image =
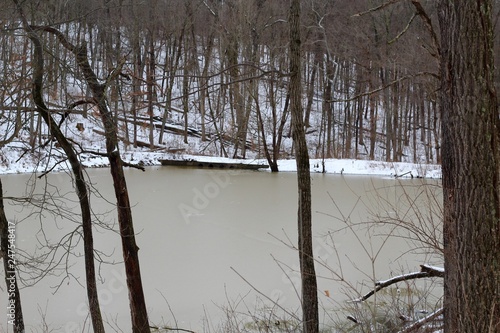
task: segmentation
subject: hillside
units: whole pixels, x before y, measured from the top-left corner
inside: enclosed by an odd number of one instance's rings
[[[213,2],[153,2],[151,7],[136,4],[119,6],[112,1],[104,5],[92,2],[55,2],[50,6],[41,5],[28,11],[30,21],[40,27],[38,32],[44,43],[44,100],[68,137],[72,139],[85,165],[100,166],[105,164],[100,155],[104,150],[102,137],[103,127],[83,76],[73,56],[46,27],[55,28],[73,45],[84,47],[99,81],[106,84],[107,103],[114,116],[122,142],[121,151],[125,160],[150,165],[157,164],[157,157],[188,155],[235,158],[266,159],[272,163],[294,157],[289,113],[287,28],[279,23],[286,19],[286,9],[273,2],[243,2],[228,6]],[[351,6],[332,8],[327,2],[321,5],[322,18],[314,17],[315,7],[304,6],[303,81],[303,103],[310,157],[432,164],[440,162],[440,121],[434,95],[437,82],[432,74],[435,69],[424,49],[411,50],[405,42],[391,44],[383,51],[360,36],[384,22],[380,13],[356,19],[351,15],[363,8],[361,3],[353,2]],[[58,169],[64,165],[64,158],[35,109],[31,95],[33,45],[20,30],[20,22],[10,19],[18,14],[7,1],[4,13],[4,28],[0,34],[2,77],[0,128],[3,134],[0,161],[3,172],[29,172],[35,165],[38,170]],[[389,32],[396,33],[410,11],[406,6],[396,5],[390,15],[395,21]],[[352,31],[346,31],[342,49],[333,46],[338,44],[337,27],[341,24],[354,24]],[[408,41],[421,35],[417,32],[421,22],[404,34]],[[176,20],[166,20],[174,12]],[[369,45],[373,48],[367,53],[363,49]],[[388,55],[397,55],[397,63]]]

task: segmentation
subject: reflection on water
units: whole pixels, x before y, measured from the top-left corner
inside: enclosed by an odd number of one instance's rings
[[[151,323],[198,330],[203,326],[215,329],[225,314],[220,308],[243,300],[238,311],[252,311],[268,304],[254,289],[296,314],[299,307],[297,292],[299,286],[298,257],[294,249],[296,237],[296,175],[292,173],[188,169],[162,167],[150,168],[145,172],[129,169],[126,174],[131,199],[147,304]],[[335,308],[345,305],[344,301],[357,295],[355,291],[366,292],[374,279],[383,279],[402,272],[418,270],[420,264],[439,259],[407,253],[410,247],[404,238],[380,236],[392,231],[390,227],[384,232],[355,226],[356,236],[346,221],[354,223],[370,220],[374,213],[388,216],[400,206],[406,209],[404,193],[412,194],[421,191],[422,181],[384,179],[368,177],[313,174],[313,223],[320,301],[323,308],[323,321],[328,322]],[[17,227],[17,246],[31,253],[46,240],[53,243],[70,234],[74,236],[72,254],[65,257],[64,251],[59,251],[56,256],[65,258],[58,267],[64,270],[52,270],[57,276],[48,276],[36,285],[22,289],[22,302],[29,330],[39,331],[44,323],[56,331],[78,331],[89,327],[84,286],[83,246],[78,241],[78,215],[65,212],[67,218],[55,218],[50,214],[26,216],[29,210],[14,206],[8,201],[8,219],[21,221]],[[113,190],[108,169],[87,170],[93,184],[92,207],[96,215],[95,232],[95,246],[104,262],[100,267],[99,294],[105,318],[113,327],[119,326],[126,331],[129,326],[128,298],[121,261],[120,239],[117,233],[116,213],[113,209]],[[45,188],[53,193],[58,191],[51,200],[59,206],[62,199],[68,211],[77,206],[76,197],[72,192],[70,177],[61,173],[49,176],[48,184],[39,179],[35,194]],[[34,179],[29,175],[3,175],[5,196],[22,196],[28,182]],[[337,279],[345,279],[354,289],[339,283]],[[0,306],[6,304],[3,296]]]

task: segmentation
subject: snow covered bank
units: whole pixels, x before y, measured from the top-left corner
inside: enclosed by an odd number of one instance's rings
[[[397,162],[388,162],[346,159],[324,159],[324,167],[322,159],[311,159],[311,172],[352,175],[371,175],[391,177],[441,178],[441,167],[437,165],[416,164]],[[44,158],[38,161],[33,158],[20,158],[19,154],[14,149],[2,149],[3,162],[0,166],[0,174],[43,172],[48,170],[59,171],[70,168],[67,163],[57,163],[55,158],[48,160]],[[187,155],[175,155],[158,152],[130,151],[122,154],[124,161],[145,166],[153,166],[162,165],[158,160],[167,158],[186,159],[193,159],[201,161],[214,162],[255,163],[267,163],[266,159],[249,159],[245,160],[203,156]],[[83,165],[90,168],[104,167],[108,166],[107,158],[90,154],[81,154],[81,160]],[[280,160],[278,163],[280,172],[296,172],[296,160]],[[54,156],[60,157],[64,154],[56,150],[52,152]]]
[[[441,167],[437,165],[418,164],[398,162],[388,162],[346,159],[326,159],[324,165],[324,169],[326,173],[356,175],[371,175],[395,177],[418,178],[441,178]],[[295,160],[284,160],[278,162],[280,171],[296,171]],[[311,172],[323,172],[323,165],[321,159],[311,159]]]

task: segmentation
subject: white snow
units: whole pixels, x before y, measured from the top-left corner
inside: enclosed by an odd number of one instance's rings
[[[389,177],[420,178],[441,178],[441,169],[439,165],[431,165],[396,162],[387,162],[349,159],[310,159],[311,173],[322,173],[324,161],[324,172],[330,174],[361,175],[369,175]],[[186,154],[176,155],[158,152],[150,152],[139,150],[134,151],[129,150],[121,153],[124,161],[131,163],[140,163],[144,165],[161,165],[160,159],[192,159],[200,161],[215,162],[251,163],[268,164],[266,159],[234,159],[218,157],[200,156]],[[42,172],[49,169],[55,161],[45,161],[37,160],[30,155],[20,158],[21,151],[11,147],[4,147],[1,152],[4,163],[0,164],[0,174]],[[107,167],[109,164],[106,157],[86,153],[81,155],[82,164],[87,167]],[[278,161],[279,172],[296,172],[296,161],[292,159]],[[55,166],[54,171],[60,171],[70,167],[66,162]],[[58,156],[65,156],[62,151],[55,149],[51,153]],[[267,170],[261,168],[261,172]]]

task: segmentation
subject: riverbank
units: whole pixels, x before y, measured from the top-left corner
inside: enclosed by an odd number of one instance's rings
[[[311,172],[318,173],[353,175],[371,175],[388,177],[421,178],[429,178],[436,179],[441,178],[441,167],[438,165],[406,163],[402,162],[391,162],[345,159],[310,159]],[[8,149],[2,149],[2,162],[0,168],[0,174],[12,174],[53,171],[61,171],[69,169],[68,162],[59,162],[64,155],[62,151],[54,150],[51,158],[44,157],[38,160],[32,155],[21,157],[16,150]],[[203,162],[222,163],[242,163],[246,161],[254,163],[267,163],[266,159],[257,159],[245,160],[183,154],[170,154],[157,152],[127,151],[122,153],[122,157],[126,162],[143,166],[160,166],[160,159],[192,159]],[[83,165],[88,168],[101,168],[109,165],[106,157],[89,154],[81,154],[81,160]],[[296,172],[295,159],[278,160],[279,172]],[[261,169],[261,172],[270,172],[270,169]]]

